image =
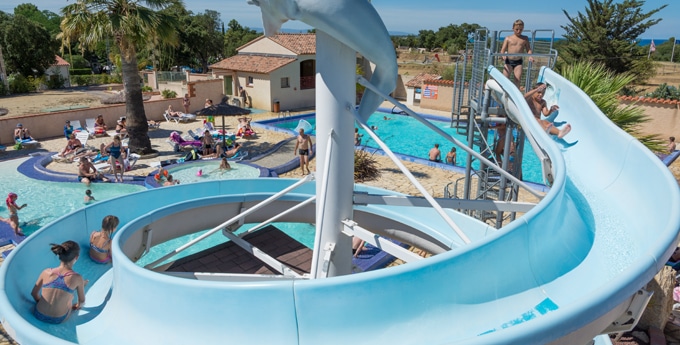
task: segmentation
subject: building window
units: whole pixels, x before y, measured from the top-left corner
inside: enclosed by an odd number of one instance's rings
[[[254,80],[252,76],[248,76],[247,78],[247,82],[246,85],[249,86],[253,86]]]
[[[289,78],[287,77],[282,77],[281,80],[281,88],[290,88]]]

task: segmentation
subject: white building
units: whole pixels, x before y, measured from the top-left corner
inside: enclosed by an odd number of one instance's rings
[[[250,105],[255,108],[278,111],[315,107],[316,43],[316,34],[282,34],[269,37],[261,36],[237,49],[238,54],[210,66],[214,75],[224,78],[224,94],[238,97],[239,87],[243,87],[247,92]]]
[[[71,87],[70,80],[70,71],[69,73],[70,64],[65,60],[59,56],[55,56],[55,63],[51,64],[49,68],[45,72],[45,74],[48,78],[53,75],[59,75],[63,78],[64,82],[64,87]]]

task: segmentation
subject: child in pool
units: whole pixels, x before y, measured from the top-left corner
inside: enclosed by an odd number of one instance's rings
[[[231,168],[231,167],[226,158],[224,156],[221,161],[221,163],[219,167],[220,170],[230,170]]]
[[[24,204],[19,207],[16,203],[18,196],[16,193],[10,192],[6,199],[6,204],[10,214],[8,219],[0,218],[0,220],[4,221],[10,224],[12,228],[17,236],[25,236],[23,232],[21,231],[20,224],[18,216],[18,210],[22,209],[28,205]]]
[[[87,189],[85,192],[84,202],[87,204],[88,204],[93,201],[95,201],[95,199],[92,195],[92,193],[90,189]]]

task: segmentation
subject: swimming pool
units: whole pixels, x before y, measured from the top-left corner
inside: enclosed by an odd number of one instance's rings
[[[435,143],[439,143],[443,159],[454,145],[446,140],[414,118],[397,114],[389,114],[376,112],[368,120],[368,125],[378,127],[374,131],[388,146],[393,152],[420,158],[427,159],[429,151]],[[523,180],[543,184],[542,172],[540,163],[531,146],[526,141],[522,163]],[[315,113],[308,116],[273,122],[265,122],[269,125],[293,131],[298,125],[300,119],[304,119],[315,127]],[[450,122],[427,118],[430,122],[460,141],[467,142],[466,136],[457,133],[457,129],[450,127]],[[361,127],[358,132],[363,135],[362,146],[374,148],[380,148],[377,144]],[[456,165],[464,166],[468,154],[463,150],[457,147],[457,158]],[[496,131],[490,130],[487,140],[492,143]],[[473,167],[478,169],[479,163],[474,162]]]
[[[259,169],[248,165],[230,162],[231,170],[223,171],[219,169],[221,160],[215,160],[213,161],[203,161],[192,163],[181,164],[168,169],[169,174],[173,174],[173,179],[181,181],[181,183],[186,183],[201,182],[207,180],[234,179],[247,178],[255,178],[260,177],[261,173]],[[201,173],[200,176],[197,175],[200,169]]]
[[[147,189],[139,185],[115,183],[95,183],[88,186],[81,183],[63,182],[50,182],[29,178],[16,169],[30,157],[0,162],[0,173],[3,177],[0,181],[0,192],[4,198],[10,192],[18,193],[19,197],[17,202],[20,206],[25,203],[29,205],[18,212],[24,234],[29,235],[54,220],[77,209],[87,206],[84,201],[85,190],[90,189],[96,202]],[[237,163],[230,163],[232,170],[223,172],[218,171],[220,160],[181,164],[168,171],[185,183],[205,181],[207,179],[223,179],[256,178],[260,176],[260,169]],[[315,228],[313,224],[281,223],[272,223],[290,236],[309,248],[313,248]],[[199,236],[208,230],[204,230],[154,246],[137,264],[143,265],[153,261],[182,244]],[[223,235],[217,233],[179,254],[175,259],[185,257],[228,241]],[[1,217],[9,217],[6,205],[2,202],[0,209]],[[244,232],[257,224],[244,224],[236,233]],[[94,264],[86,266],[97,272],[101,265]],[[196,177],[196,169],[204,169],[203,177]],[[50,196],[44,198],[47,191]]]
[[[51,182],[38,180],[28,177],[17,171],[17,168],[29,158],[23,158],[1,162],[0,167],[0,173],[3,177],[0,181],[0,194],[3,199],[11,192],[18,194],[17,205],[28,204],[26,208],[21,209],[18,213],[20,221],[25,224],[21,226],[24,233],[29,235],[50,222],[77,209],[87,206],[84,202],[85,190],[90,189],[97,202],[138,191],[145,190],[142,186],[129,184],[113,183],[93,183],[88,187],[82,183],[70,182]],[[0,206],[1,217],[8,217],[7,205],[3,201]]]

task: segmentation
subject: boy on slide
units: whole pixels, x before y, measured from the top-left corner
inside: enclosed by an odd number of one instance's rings
[[[553,105],[548,109],[547,104],[543,97],[547,85],[543,83],[537,83],[534,88],[525,94],[524,96],[532,112],[536,119],[542,127],[548,134],[557,136],[560,139],[567,135],[571,130],[571,125],[569,124],[564,125],[561,129],[556,128],[553,123],[550,122],[541,118],[541,114],[547,116],[560,108],[556,105]]]

